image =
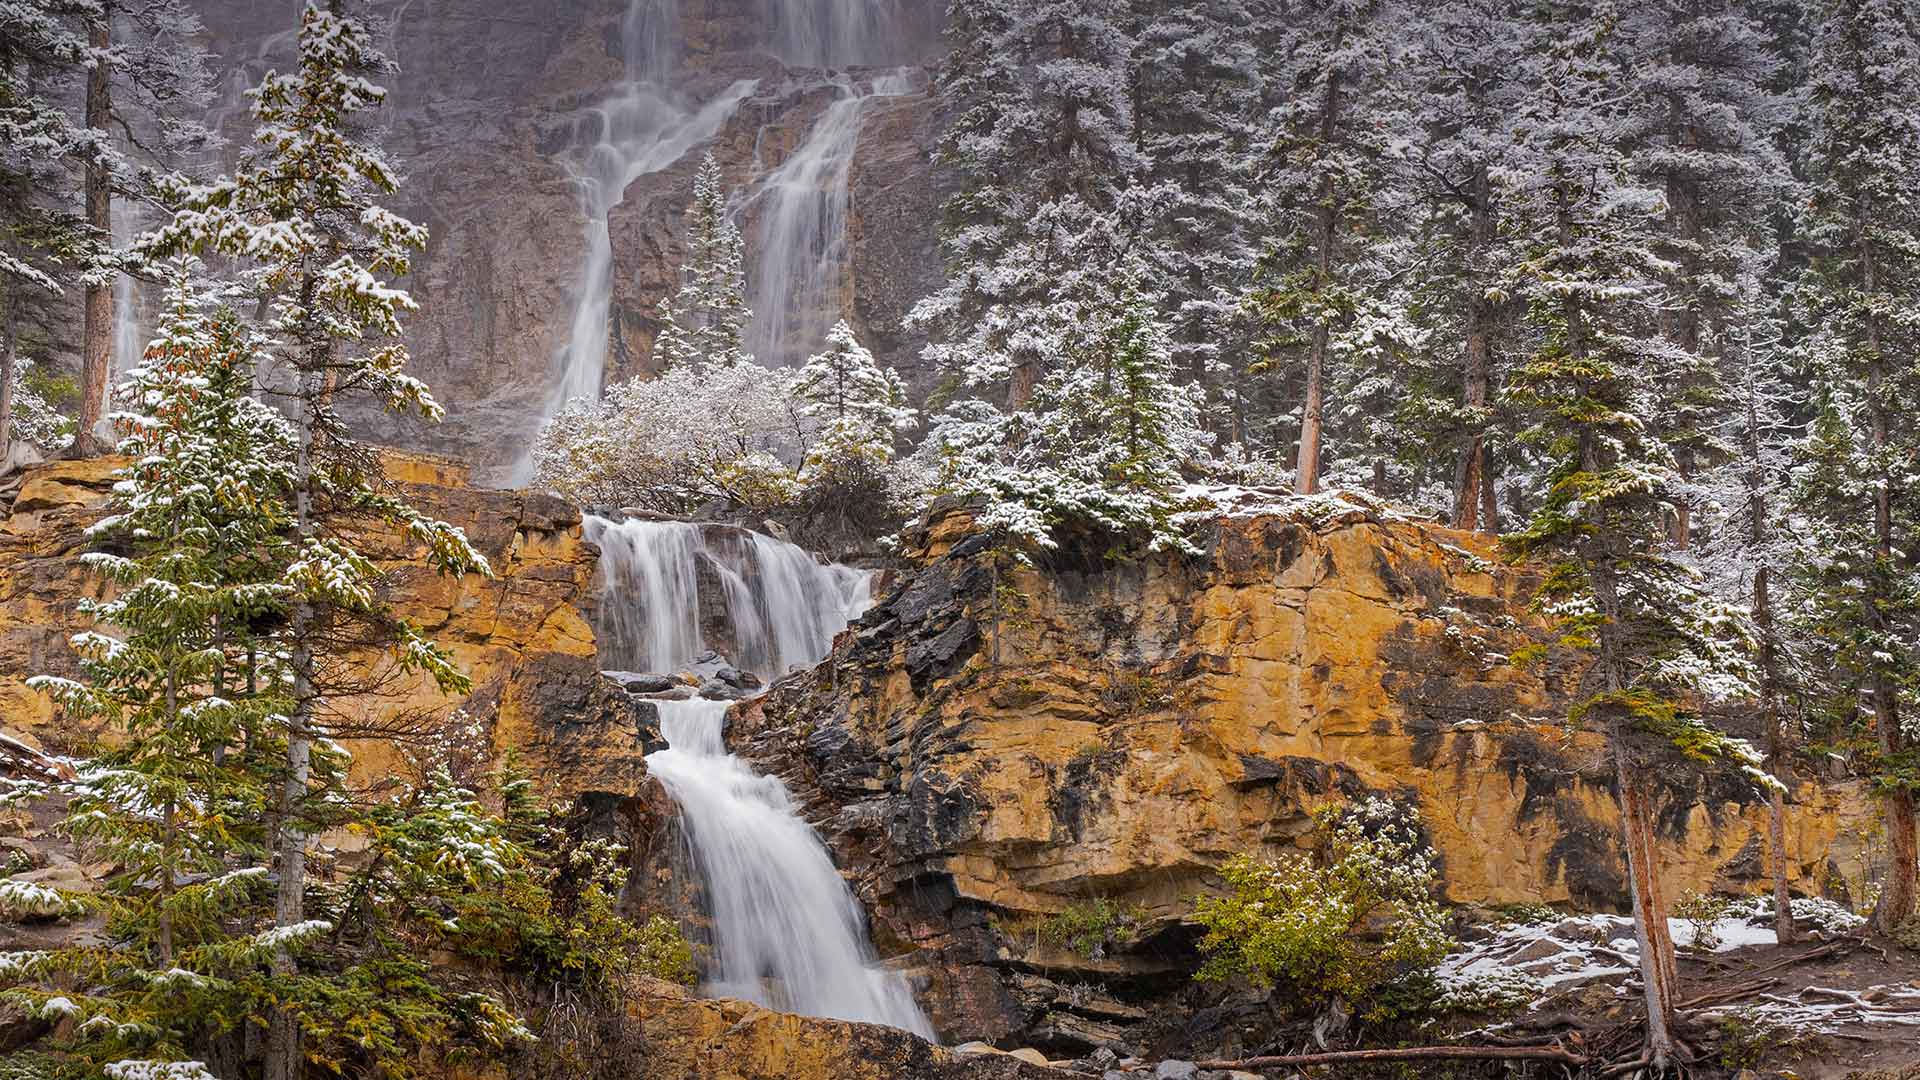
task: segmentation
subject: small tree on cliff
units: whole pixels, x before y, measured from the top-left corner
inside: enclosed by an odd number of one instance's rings
[[[411,251],[425,245],[425,230],[385,209],[374,200],[395,190],[394,171],[357,129],[362,115],[380,105],[386,93],[365,76],[388,68],[365,24],[310,1],[300,15],[298,69],[291,74],[270,73],[252,93],[256,135],[234,176],[173,192],[181,207],[172,222],[142,240],[148,252],[197,251],[231,256],[255,267],[272,298],[276,358],[292,375],[286,389],[298,438],[291,474],[292,548],[282,579],[288,606],[287,642],[291,703],[286,720],[285,780],[276,809],[279,878],[275,923],[287,944],[276,953],[275,970],[290,995],[271,1017],[267,1076],[288,1080],[299,1074],[299,1004],[293,943],[306,925],[306,838],[341,805],[339,751],[328,737],[329,700],[355,687],[353,675],[369,666],[366,649],[384,645],[401,672],[419,672],[450,693],[469,685],[443,648],[393,613],[376,593],[376,567],[357,545],[370,526],[404,533],[427,564],[445,573],[489,572],[486,562],[458,528],[425,517],[387,490],[376,453],[353,442],[338,403],[349,396],[436,421],[443,411],[422,382],[404,373],[409,353],[399,339],[401,314],[417,309],[410,295],[382,280],[409,272]],[[316,742],[330,767],[315,770]]]
[[[654,346],[655,366],[661,370],[688,365],[732,366],[747,358],[743,343],[744,328],[753,316],[745,298],[745,247],[740,231],[728,216],[726,187],[717,159],[709,152],[695,178],[694,200],[689,210],[688,254],[681,271],[682,285],[676,294],[661,303],[661,329]]]

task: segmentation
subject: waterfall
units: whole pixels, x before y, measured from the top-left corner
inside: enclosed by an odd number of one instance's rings
[[[803,820],[779,778],[759,775],[724,746],[727,701],[652,699],[667,748],[647,756],[648,769],[675,801],[690,851],[705,884],[713,948],[706,986],[708,993],[751,1000],[776,1010],[892,1025],[932,1039],[934,1034],[902,975],[879,968],[867,937],[863,913],[815,831]],[[718,606],[733,637],[736,664],[772,679],[798,663],[814,663],[828,655],[833,637],[870,604],[869,574],[840,566],[823,566],[795,545],[745,530],[676,522],[615,521],[589,516],[583,534],[600,547],[602,601],[598,624],[603,665],[644,672],[677,672],[705,650],[700,614]],[[703,580],[718,584],[718,596],[701,596]]]
[[[866,935],[864,915],[818,836],[797,813],[780,779],[759,775],[725,750],[722,734],[727,703],[693,700],[658,702],[663,735],[670,747],[647,756],[649,773],[659,779],[680,809],[683,829],[705,883],[711,911],[714,952],[706,988],[709,993],[754,1001],[779,1011],[891,1025],[933,1039],[933,1031],[901,975],[878,968]]]
[[[713,139],[756,88],[758,80],[740,80],[705,105],[691,111],[671,87],[679,25],[677,0],[630,0],[620,28],[625,77],[614,93],[576,122],[572,155],[566,160],[586,221],[583,256],[566,339],[554,358],[557,376],[539,420],[543,424],[574,398],[597,399],[601,393],[611,336],[613,261],[609,217],[635,179],[669,168],[695,147]],[[514,469],[513,482],[523,484],[532,479],[532,461],[524,454]]]
[[[844,76],[834,80],[840,94],[811,129],[805,142],[763,181],[752,197],[760,212],[750,251],[754,266],[749,289],[754,318],[747,331],[748,349],[765,364],[798,363],[823,342],[830,327],[844,315],[842,297],[850,270],[847,253],[848,181],[866,103],[875,97],[898,96],[912,91],[911,76],[904,71],[876,77],[864,90]]]
[[[602,601],[598,627],[603,667],[632,671],[669,673],[682,669],[710,647],[726,653],[737,666],[771,681],[796,666],[816,663],[830,652],[833,637],[870,604],[869,574],[843,566],[821,564],[799,547],[758,533],[682,522],[614,521],[590,515],[582,528],[585,538],[599,546]],[[701,611],[723,611],[731,647],[703,640]],[[702,569],[718,585],[718,596],[701,596]]]
[[[787,66],[832,69],[884,63],[899,51],[902,36],[900,0],[763,0],[762,23],[770,29],[769,41],[772,52]]]

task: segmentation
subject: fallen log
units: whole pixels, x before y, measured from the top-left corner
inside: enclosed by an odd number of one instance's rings
[[[1430,1046],[1409,1048],[1341,1051],[1223,1060],[1198,1061],[1194,1064],[1201,1070],[1240,1070],[1245,1071],[1296,1066],[1406,1060],[1536,1060],[1586,1066],[1591,1059],[1558,1046],[1526,1047],[1496,1046]]]

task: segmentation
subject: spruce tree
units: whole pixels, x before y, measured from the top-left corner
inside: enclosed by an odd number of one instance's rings
[[[857,338],[848,322],[841,320],[829,333],[825,351],[810,358],[797,374],[793,390],[801,415],[815,427],[803,470],[822,478],[846,481],[873,477],[893,459],[898,438],[917,423],[917,412],[908,405],[904,383],[896,372],[881,366]]]
[[[258,344],[213,290],[195,280],[195,263],[173,262],[160,332],[120,390],[128,409],[114,417],[129,464],[120,470],[110,512],[90,533],[118,549],[89,553],[83,560],[115,589],[112,600],[79,602],[98,627],[75,637],[82,678],[34,678],[75,720],[104,724],[115,747],[86,764],[73,788],[64,829],[116,870],[101,898],[107,938],[9,959],[27,981],[4,996],[35,1015],[74,1021],[67,1050],[113,1077],[163,1070],[172,1077],[211,1077],[195,1050],[251,1007],[253,973],[281,939],[251,932],[269,891],[262,816],[270,800],[266,750],[279,736],[273,721],[289,708],[287,674],[261,629],[284,617],[289,591],[279,580],[296,435],[284,418],[251,396]]]
[[[684,282],[674,297],[661,303],[660,328],[654,347],[655,370],[660,371],[683,365],[733,366],[748,358],[743,345],[743,330],[753,316],[745,298],[744,240],[728,214],[727,193],[717,159],[709,152],[695,178],[694,200],[689,209],[688,253],[680,274]]]
[[[376,568],[356,543],[369,519],[406,535],[429,565],[446,573],[489,572],[485,561],[457,528],[424,517],[385,487],[377,454],[353,442],[338,402],[356,396],[431,420],[443,414],[423,383],[405,373],[408,351],[399,341],[400,317],[417,307],[409,295],[382,279],[409,271],[411,251],[425,245],[425,230],[381,207],[376,199],[395,190],[394,171],[356,126],[386,93],[366,76],[387,69],[364,23],[309,2],[300,15],[298,70],[270,73],[253,93],[254,139],[234,176],[176,191],[181,211],[142,243],[149,252],[187,250],[232,256],[255,268],[271,295],[276,358],[292,373],[293,385],[285,389],[299,436],[291,480],[293,551],[282,576],[290,607],[287,634],[292,703],[286,719],[285,781],[276,810],[278,862],[277,927],[290,936],[306,923],[306,839],[340,803],[338,761],[315,770],[315,741],[330,749],[327,701],[360,688],[347,649],[384,643],[401,671],[420,672],[451,693],[469,685],[443,649],[389,609],[376,592]],[[296,1011],[283,1005],[270,1025],[269,1078],[292,1080],[301,1059]],[[275,974],[291,986],[297,971],[294,952],[285,948],[276,957]]]
[[[31,304],[63,295],[62,281],[80,269],[98,266],[107,258],[104,239],[46,193],[62,185],[64,164],[90,140],[81,125],[74,123],[48,91],[48,85],[78,67],[88,45],[56,7],[42,0],[0,0],[0,464],[8,461],[20,400],[19,327]]]
[[[171,168],[182,153],[205,147],[212,136],[196,117],[211,100],[213,84],[199,40],[205,29],[185,0],[91,0],[64,5],[89,46],[85,55],[84,139],[74,149],[82,164],[84,221],[95,236],[110,244],[115,201],[152,198],[156,168]],[[123,252],[98,260],[83,276],[84,290],[81,385],[73,453],[87,457],[103,449],[96,437],[111,368],[115,315],[115,276],[138,268]]]
[[[1873,777],[1884,807],[1890,864],[1872,917],[1875,930],[1890,933],[1914,916],[1916,901],[1916,795],[1920,787],[1920,573],[1907,546],[1920,520],[1920,256],[1920,34],[1913,8],[1896,0],[1829,0],[1819,12],[1809,79],[1814,127],[1808,166],[1810,191],[1799,229],[1812,258],[1796,293],[1802,322],[1814,329],[1803,349],[1817,404],[1815,423],[1803,451],[1795,508],[1810,524],[1803,552],[1811,605],[1807,626],[1836,662],[1828,699],[1844,716],[1864,711],[1879,746]]]
[[[1370,287],[1384,276],[1371,219],[1379,209],[1381,145],[1369,110],[1387,57],[1379,0],[1300,0],[1283,13],[1282,36],[1273,48],[1280,67],[1273,75],[1284,98],[1272,114],[1262,186],[1264,225],[1270,238],[1251,300],[1268,329],[1258,368],[1298,364],[1303,384],[1297,427],[1295,490],[1304,495],[1320,490],[1330,360],[1335,337],[1365,307],[1386,298]]]
[[[1676,1063],[1676,966],[1658,857],[1649,779],[1661,759],[1676,752],[1703,761],[1734,758],[1762,781],[1753,752],[1701,722],[1698,702],[1747,692],[1741,621],[1711,596],[1696,572],[1666,555],[1665,522],[1682,497],[1673,457],[1653,425],[1658,367],[1647,354],[1660,346],[1646,334],[1664,300],[1658,251],[1661,195],[1634,183],[1625,126],[1611,104],[1627,79],[1616,22],[1604,12],[1567,4],[1549,6],[1534,30],[1534,94],[1514,120],[1525,167],[1514,201],[1528,256],[1516,268],[1513,286],[1526,300],[1539,345],[1511,372],[1510,398],[1535,418],[1528,435],[1551,464],[1548,491],[1524,530],[1509,538],[1513,550],[1546,566],[1539,602],[1558,627],[1559,641],[1586,661],[1569,719],[1605,733],[1614,762],[1648,1026],[1646,1061],[1659,1071]]]

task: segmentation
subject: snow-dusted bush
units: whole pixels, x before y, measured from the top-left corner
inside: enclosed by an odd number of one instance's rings
[[[1435,967],[1451,946],[1446,916],[1435,896],[1440,876],[1430,848],[1420,839],[1418,815],[1375,797],[1349,808],[1323,810],[1319,816],[1319,846],[1314,852],[1268,860],[1242,855],[1229,859],[1221,872],[1229,891],[1223,896],[1203,896],[1195,902],[1194,917],[1207,931],[1200,945],[1207,958],[1198,977],[1209,980],[1242,977],[1263,985],[1282,983],[1308,1005],[1336,999],[1363,1003],[1388,984]]]
[[[614,385],[599,403],[575,398],[543,431],[532,450],[538,483],[581,505],[631,506],[681,514],[720,497],[757,510],[785,503],[796,493],[805,426],[793,396],[794,374],[744,362],[732,365],[679,365],[650,380],[636,379]]]

